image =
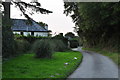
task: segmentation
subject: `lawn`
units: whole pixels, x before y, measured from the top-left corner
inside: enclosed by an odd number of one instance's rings
[[[105,56],[107,56],[113,60],[116,64],[120,66],[120,61],[118,61],[118,54],[120,58],[120,52],[119,54],[116,52],[112,52],[105,50],[104,50],[97,48],[83,48],[83,50],[87,50],[96,52],[101,54]]]
[[[71,73],[75,70],[82,60],[82,54],[79,52],[72,51],[68,51],[66,52],[56,52],[54,53],[52,58],[50,59],[38,59],[34,57],[34,54],[24,54],[20,56],[14,58],[10,60],[3,63],[3,76],[1,77],[6,78],[65,78]],[[78,59],[74,59],[75,56]],[[68,63],[68,65],[64,64],[67,63]]]

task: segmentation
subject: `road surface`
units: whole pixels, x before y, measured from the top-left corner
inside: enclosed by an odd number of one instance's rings
[[[93,79],[91,80],[95,80],[96,77],[97,78],[101,78],[101,80],[111,80],[111,77],[112,78],[116,78],[117,79],[112,79],[112,80],[119,80],[118,79],[118,68],[116,64],[110,59],[107,57],[100,54],[99,54],[92,52],[87,51],[83,51],[79,48],[77,49],[73,49],[81,52],[82,52],[83,56],[83,60],[79,67],[69,76],[67,80],[71,79],[70,80],[72,79],[70,78],[77,78],[75,79],[80,78],[87,78],[85,79],[90,78],[95,78]],[[105,78],[107,79],[103,79],[104,78]],[[96,80],[100,80],[98,79],[97,79]],[[106,78],[109,78],[109,79],[108,79]]]
[[[119,80],[120,80],[120,67],[119,65],[118,71],[119,75],[118,73],[119,76]]]
[[[1,59],[2,49],[2,27],[0,25],[0,57]]]

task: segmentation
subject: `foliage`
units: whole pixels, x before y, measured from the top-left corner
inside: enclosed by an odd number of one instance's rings
[[[65,34],[65,37],[68,38],[68,37],[73,38],[75,37],[75,34],[71,32],[69,32]]]
[[[65,38],[67,38],[70,44],[70,48],[77,48],[79,45],[78,41],[78,37],[73,34],[72,32],[69,32],[65,34]]]
[[[62,40],[53,39],[51,42],[52,46],[53,44],[54,51],[64,51],[68,49],[67,47]]]
[[[17,7],[18,7],[22,13],[21,16],[23,14],[30,22],[31,20],[31,16],[30,18],[28,14],[32,15],[36,12],[37,13],[45,14],[52,13],[52,11],[47,10],[43,8],[41,8],[41,4],[40,3],[35,1],[28,3],[22,1],[18,2],[11,0],[11,3],[16,5],[14,6]],[[6,3],[7,2],[3,2],[2,5],[4,6]]]
[[[79,44],[77,40],[69,40],[70,44],[70,47],[72,48],[76,48],[80,45]]]
[[[73,14],[71,16],[76,26],[76,30],[78,30],[77,32],[81,39],[81,43],[82,42],[84,46],[89,47],[99,46],[98,45],[101,47],[107,47],[111,49],[113,48],[117,50],[117,52],[119,48],[120,50],[119,46],[120,38],[119,40],[120,35],[119,30],[120,20],[119,16],[120,18],[120,3],[82,3],[72,2],[74,3],[65,2],[65,9],[64,13],[67,15],[73,12]]]
[[[16,40],[16,48],[15,48],[17,52],[15,53],[20,54],[27,52],[31,49],[31,45],[28,41],[24,40]]]
[[[107,56],[113,60],[114,62],[120,66],[120,62],[119,61],[120,53],[108,51],[109,50],[105,50],[98,48],[82,48],[85,50],[93,51],[101,54],[105,56]],[[119,57],[118,57],[118,56],[119,56]]]
[[[13,35],[11,28],[10,13],[10,3],[6,2],[2,2],[2,4],[4,8],[4,14],[3,12],[4,16],[2,16],[3,21],[2,19],[3,32],[4,30],[3,35],[3,41],[2,39],[3,43],[2,49],[3,51],[3,57],[7,57],[6,58],[13,55],[14,54],[16,54],[15,49],[15,45],[14,41],[15,43]],[[35,12],[41,12],[39,13],[44,14],[53,13],[51,11],[41,8],[41,4],[37,2],[28,3],[22,2],[15,2],[12,0],[10,1],[15,4],[17,8],[18,6],[20,10],[23,14],[29,21],[30,23],[31,21],[31,19],[26,12],[31,13],[29,14],[33,14],[35,10]],[[30,11],[27,10],[28,8],[29,10]],[[31,12],[30,10],[31,8]]]
[[[39,25],[45,27],[43,26],[48,26],[48,24],[42,22],[38,22]]]
[[[58,38],[54,37],[53,38],[51,37],[47,37],[35,36],[37,37],[33,36],[28,35],[30,36],[24,36],[16,34],[14,35],[16,40],[26,40],[30,43],[33,44],[35,41],[40,40],[46,40],[50,41],[52,46],[55,52],[56,51],[63,51],[67,50],[67,39],[63,37],[62,38]]]
[[[2,26],[2,57],[5,58],[10,57],[16,53],[15,48],[15,42],[13,38],[14,38],[13,34],[11,30],[11,26],[6,24],[4,21],[5,20],[4,18],[2,22],[3,26],[2,24],[3,28]]]
[[[54,36],[54,38],[59,39],[64,38],[63,33],[59,33],[59,34]]]
[[[48,37],[36,36],[29,35],[27,36],[16,34],[14,36],[16,40],[20,40],[18,39],[22,40],[26,40],[30,43],[33,43],[37,40],[46,39],[50,39],[52,37]]]
[[[51,58],[52,57],[53,49],[51,44],[49,40],[39,40],[35,41],[35,43],[33,45],[33,51],[36,55],[37,58]]]
[[[62,40],[65,45],[67,46],[68,44],[68,39],[63,36],[63,33],[59,33],[59,34],[54,36],[54,37],[51,38],[53,39],[57,39]]]
[[[3,75],[2,77],[3,79],[8,78],[42,78],[42,79],[43,80],[43,78],[63,78],[67,78],[68,75],[74,71],[82,60],[82,54],[79,52],[75,52],[71,51],[69,52],[57,52],[53,54],[53,58],[51,59],[43,58],[45,59],[40,58],[42,59],[33,58],[34,54],[25,54],[14,58],[10,60],[3,63]],[[70,64],[68,65],[64,65],[64,63],[65,63],[67,62]],[[75,59],[74,61],[74,57],[77,57],[76,61]]]

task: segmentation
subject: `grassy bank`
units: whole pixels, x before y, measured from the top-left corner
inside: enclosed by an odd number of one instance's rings
[[[49,59],[38,59],[34,58],[34,54],[25,54],[12,59],[3,63],[3,78],[65,78],[72,72],[73,72],[81,61],[82,59],[82,54],[79,53],[81,52],[69,51],[67,52],[56,52],[53,54],[53,58]],[[78,59],[74,59],[75,56]],[[66,64],[64,63],[68,63],[68,65]]]
[[[83,50],[93,51],[101,54],[105,56],[107,56],[113,60],[116,64],[120,66],[120,60],[119,62],[118,55],[120,59],[120,53],[107,51],[108,50],[104,50],[97,48],[83,48]]]

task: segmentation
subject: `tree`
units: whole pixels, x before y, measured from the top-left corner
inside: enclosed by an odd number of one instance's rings
[[[3,2],[2,4],[4,7],[5,16],[7,12],[8,13],[9,13],[8,15],[7,13],[7,17],[9,17],[9,15],[10,15],[9,11],[10,9],[10,5],[11,3],[16,5],[14,6],[17,7],[18,7],[24,16],[29,20],[32,18],[28,16],[30,15],[27,14],[33,15],[36,11],[36,13],[40,12],[41,14],[45,14],[52,13],[52,11],[47,10],[43,8],[41,8],[41,4],[38,2],[32,1],[34,2],[27,3],[22,1],[18,2],[11,0],[10,1],[12,2]],[[6,0],[6,1],[7,1],[8,0]],[[31,9],[31,10],[30,11],[30,9]]]
[[[48,26],[48,24],[42,22],[38,22],[39,25],[45,27],[43,26]]]
[[[119,19],[120,15],[119,16],[120,12],[120,3],[80,3],[72,2],[74,3],[65,2],[64,7],[65,5],[65,9],[64,13],[67,15],[71,15],[72,18],[74,23],[75,23],[78,34],[82,40],[84,44],[84,46],[91,47],[99,46],[102,47],[116,48],[114,49],[118,50],[119,43],[118,43],[120,39],[120,38],[117,37],[120,37],[119,28],[120,22],[119,24],[120,20],[120,17]],[[70,13],[74,12],[73,13],[73,14]]]
[[[65,34],[65,37],[68,38],[68,37],[73,38],[75,37],[74,33],[70,32],[69,32]]]
[[[54,36],[54,38],[59,39],[63,39],[64,38],[63,33],[59,33],[59,34]]]
[[[30,23],[32,19],[28,14],[29,14],[33,15],[35,11],[36,12],[38,13],[39,12],[42,14],[46,14],[51,13],[53,12],[42,8],[41,9],[41,4],[38,2],[32,1],[34,2],[27,3],[22,1],[20,2],[16,2],[12,0],[9,1],[11,2],[2,2],[2,4],[4,8],[3,16],[4,15],[2,19],[3,19],[2,25],[3,23],[2,27],[3,25],[3,31],[2,29],[3,33],[3,41],[2,39],[3,43],[2,49],[3,53],[3,57],[8,57],[15,54],[15,49],[14,51],[15,45],[15,44],[12,31],[11,30],[11,23],[12,23],[10,19],[10,7],[11,3],[16,5],[16,7],[18,7],[22,13],[28,20]],[[28,13],[28,9],[31,9],[30,13],[29,11]]]

